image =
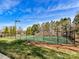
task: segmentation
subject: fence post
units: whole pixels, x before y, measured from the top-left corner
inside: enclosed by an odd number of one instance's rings
[[[73,29],[74,35],[74,46],[76,46],[75,43],[75,23],[74,25],[74,31]]]
[[[74,47],[75,45],[75,29],[74,31]]]
[[[57,28],[57,44],[59,44],[58,32],[58,25]]]
[[[67,34],[68,36],[67,29],[67,25],[66,28],[66,45],[67,43]]]
[[[15,40],[16,38],[16,29],[15,31]],[[15,29],[16,27],[16,19],[15,21]]]

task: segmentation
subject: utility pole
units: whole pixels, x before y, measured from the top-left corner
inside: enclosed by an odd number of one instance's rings
[[[16,38],[16,29],[17,31],[16,23],[20,22],[20,20],[15,20],[15,40]]]

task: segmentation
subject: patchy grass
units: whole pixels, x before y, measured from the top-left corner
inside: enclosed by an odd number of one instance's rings
[[[2,37],[1,39],[0,37],[0,41],[2,41],[5,42],[3,41],[7,42],[11,42],[15,40],[15,38],[6,37]]]
[[[12,59],[79,59],[79,53],[77,52],[74,53],[76,54],[72,53],[74,54],[70,54],[71,52],[67,53],[63,53],[66,51],[63,52],[60,52],[58,51],[45,48],[38,47],[36,46],[28,45],[25,40],[16,40],[14,41],[10,42],[12,43],[8,42],[10,43],[6,43],[6,41],[2,41],[4,42],[0,41],[0,52],[8,56]]]

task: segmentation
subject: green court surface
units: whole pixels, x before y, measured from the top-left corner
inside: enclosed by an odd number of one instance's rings
[[[62,36],[58,37],[58,38],[57,40],[57,36],[27,36],[21,39],[23,39],[32,41],[41,42],[46,42],[50,44],[58,44],[56,43],[61,44],[71,44],[72,42],[69,38],[61,37]]]

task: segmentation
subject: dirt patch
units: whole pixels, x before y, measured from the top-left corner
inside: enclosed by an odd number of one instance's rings
[[[63,45],[65,44],[61,45],[56,45],[50,44],[39,42],[30,42],[30,44],[35,46],[48,48],[51,49],[62,49],[71,50],[72,51],[79,52],[79,47],[72,45],[68,44],[70,45]]]

